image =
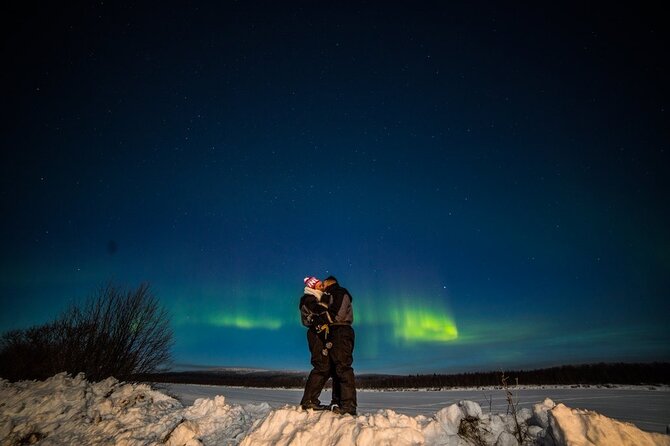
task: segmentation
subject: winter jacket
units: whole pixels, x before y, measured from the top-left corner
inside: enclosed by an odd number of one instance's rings
[[[301,321],[303,325],[307,327],[318,326],[325,324],[329,324],[331,321],[329,318],[327,311],[328,307],[327,303],[322,302],[322,298],[323,292],[307,287],[305,287],[303,296],[300,301],[299,307],[301,314]]]
[[[321,300],[321,304],[327,304],[328,312],[329,316],[332,321],[331,325],[352,325],[354,316],[353,315],[352,296],[347,290],[335,283],[327,287],[324,291]]]

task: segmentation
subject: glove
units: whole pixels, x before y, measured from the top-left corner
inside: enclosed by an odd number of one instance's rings
[[[325,331],[325,335],[326,339],[329,333],[329,326],[326,324],[324,324],[320,326],[317,326],[317,330],[316,328],[317,333],[322,333],[320,332]]]

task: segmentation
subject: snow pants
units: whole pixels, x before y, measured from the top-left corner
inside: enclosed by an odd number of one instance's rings
[[[329,341],[333,344],[327,356],[323,355],[324,342],[312,329],[308,330],[307,335],[311,356],[311,363],[313,368],[308,377],[301,404],[319,404],[318,398],[329,377],[333,378],[333,403],[337,404],[346,412],[355,413],[357,407],[354,372],[352,367],[355,336],[353,328],[348,325],[336,325],[330,327]]]

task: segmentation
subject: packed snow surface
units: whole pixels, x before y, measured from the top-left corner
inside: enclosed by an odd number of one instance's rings
[[[336,415],[330,412],[317,412],[290,405],[274,409],[266,402],[258,404],[228,404],[224,395],[196,399],[191,406],[185,407],[176,399],[151,389],[148,385],[120,383],[112,377],[97,383],[89,383],[82,374],[72,377],[63,373],[41,382],[27,381],[12,383],[0,379],[0,445],[38,444],[43,445],[83,444],[110,445],[149,445],[158,444],[195,446],[200,445],[295,445],[299,446],[342,445],[455,445],[482,444],[499,446],[518,445],[520,435],[524,444],[555,445],[670,445],[670,436],[642,431],[633,425],[615,420],[591,411],[570,408],[547,399],[529,408],[518,409],[517,415],[486,413],[477,402],[464,400],[440,409],[431,416],[402,414],[386,409],[371,413],[361,413],[357,417]]]
[[[516,386],[512,389],[519,408],[532,409],[536,403],[548,397],[567,406],[591,410],[615,419],[632,423],[646,431],[665,433],[670,419],[670,389],[666,386],[633,386],[610,385],[585,387],[577,386]],[[498,387],[469,388],[385,390],[381,391],[364,389],[358,391],[358,412],[363,413],[375,413],[381,409],[391,409],[398,413],[411,416],[423,415],[430,417],[442,408],[463,400],[469,400],[479,403],[485,413],[506,412],[508,405],[503,391]],[[227,404],[243,404],[266,402],[274,409],[297,404],[301,398],[303,389],[259,388],[187,384],[161,384],[170,395],[175,395],[183,405],[189,405],[199,398],[212,398],[217,395],[225,395]],[[329,402],[331,398],[330,389],[325,389],[321,396],[322,401]]]

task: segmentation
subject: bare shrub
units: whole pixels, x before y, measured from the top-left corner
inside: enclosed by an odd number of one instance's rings
[[[465,439],[474,446],[486,446],[487,444],[482,435],[482,430],[488,433],[488,430],[482,428],[480,424],[480,420],[474,417],[469,416],[462,419],[459,425],[458,434],[461,438]]]
[[[11,380],[26,379],[43,379],[59,372],[66,371],[72,373],[84,372],[89,380],[99,380],[111,376],[123,379],[135,374],[156,372],[160,366],[169,362],[172,339],[169,317],[149,288],[148,284],[142,284],[135,290],[125,290],[117,286],[110,284],[100,288],[81,306],[73,305],[52,323],[23,330],[15,330],[5,333],[0,339],[0,376]]]
[[[504,375],[506,374],[502,370],[501,377],[502,387],[505,393],[506,400],[508,404],[507,413],[512,416],[515,424],[515,429],[514,434],[521,445],[527,437],[527,427],[519,425],[518,416],[518,412],[519,398],[517,394],[516,398],[509,387],[508,382],[509,376]],[[516,378],[516,385],[518,388],[518,378]]]

